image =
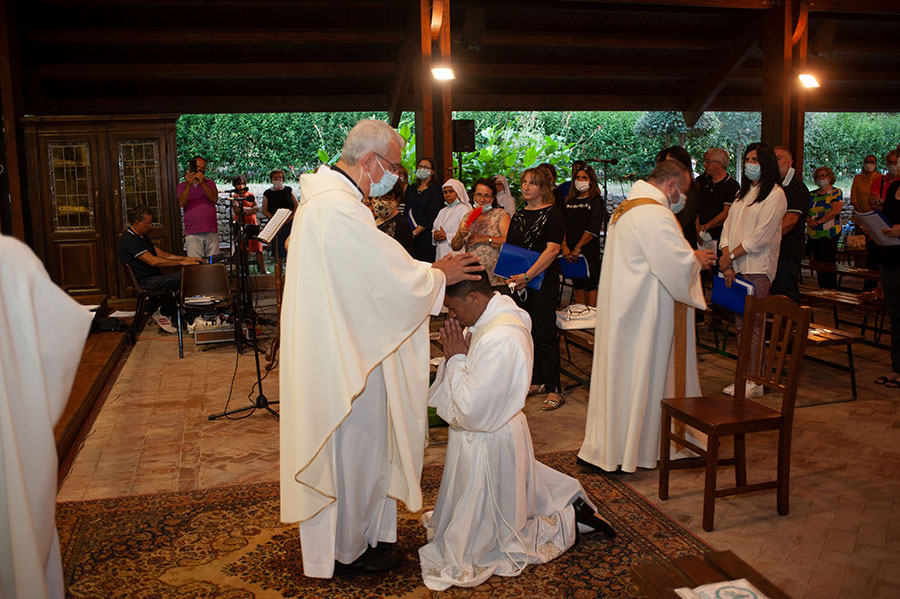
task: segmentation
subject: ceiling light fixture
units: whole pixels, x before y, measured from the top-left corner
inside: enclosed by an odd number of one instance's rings
[[[437,66],[432,68],[432,72],[433,76],[436,80],[443,81],[451,80],[455,79],[455,75],[453,69],[449,67],[445,66]]]
[[[821,86],[814,75],[809,73],[802,73],[798,75],[798,76],[803,86],[807,88],[817,88]]]

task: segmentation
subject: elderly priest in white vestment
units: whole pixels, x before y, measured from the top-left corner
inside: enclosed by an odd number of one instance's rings
[[[64,596],[62,564],[55,522],[57,475],[57,455],[53,428],[66,406],[93,315],[53,283],[38,258],[23,243],[8,237],[0,237],[0,598],[59,599]]]
[[[468,253],[429,264],[416,261],[394,239],[380,232],[362,198],[385,195],[397,181],[404,139],[384,122],[363,120],[348,133],[339,162],[300,177],[301,200],[293,223],[281,319],[280,432],[281,520],[299,523],[304,575],[328,579],[336,573],[386,572],[401,561],[378,544],[396,542],[396,499],[413,511],[421,509],[420,479],[427,426],[427,397],[429,362],[428,315],[440,312],[446,282],[453,284],[482,269]]]
[[[612,214],[607,237],[599,286],[593,363],[585,437],[578,458],[606,471],[634,472],[637,467],[655,468],[659,459],[661,399],[669,396],[700,395],[694,334],[694,309],[706,307],[699,276],[700,271],[715,262],[715,252],[694,249],[688,244],[674,215],[684,206],[691,175],[684,166],[671,159],[658,164],[646,181],[636,181],[627,198]]]
[[[530,564],[544,563],[564,553],[576,540],[576,526],[584,526],[582,533],[599,529],[609,536],[616,536],[610,525],[596,515],[579,481],[535,460],[528,423],[523,411],[531,379],[534,346],[530,335],[531,319],[511,298],[492,291],[487,274],[479,281],[467,281],[447,287],[445,301],[450,314],[441,331],[445,357],[429,395],[429,403],[450,426],[443,476],[434,512],[425,516],[429,542],[419,550],[423,579],[428,588],[441,591],[451,586],[476,586],[494,575],[517,576]],[[465,338],[461,326],[469,326]]]

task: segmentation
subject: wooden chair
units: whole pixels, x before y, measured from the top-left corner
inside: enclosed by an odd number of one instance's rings
[[[210,264],[203,263],[184,267],[182,272],[181,293],[178,303],[177,322],[179,349],[179,357],[183,359],[183,335],[182,328],[183,310],[191,309],[218,310],[232,305],[232,296],[226,267],[222,263]],[[204,304],[184,303],[189,299],[198,296],[208,296],[213,299]]]
[[[759,301],[748,295],[744,315],[744,332],[741,336],[735,380],[735,397],[720,395],[708,397],[668,398],[662,400],[661,445],[659,480],[659,499],[668,499],[669,470],[706,466],[702,524],[704,530],[712,531],[714,521],[715,498],[777,488],[777,512],[782,515],[789,513],[789,484],[792,423],[797,386],[811,318],[811,308],[802,308],[784,296],[772,296]],[[779,430],[777,480],[747,484],[745,453],[745,434],[768,430]],[[745,398],[745,382],[749,380],[782,394],[780,410],[775,410]],[[673,418],[707,435],[707,448],[702,448],[671,430]],[[735,487],[717,489],[717,467],[721,465],[735,465]],[[756,354],[756,366],[751,370],[751,327],[758,322],[766,323],[767,335],[762,335]],[[670,446],[672,442],[690,449],[701,456],[701,460],[670,461]],[[734,458],[719,458],[720,438],[728,436],[734,437]]]
[[[138,297],[135,312],[129,334],[131,343],[135,344],[137,330],[145,309],[147,305],[147,301],[153,298],[161,298],[167,296],[173,296],[173,291],[161,289],[153,290],[146,290],[142,288],[129,264],[123,263],[125,269],[130,277],[134,291],[137,293]]]

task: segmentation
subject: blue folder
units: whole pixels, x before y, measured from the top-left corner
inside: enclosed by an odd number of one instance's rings
[[[713,282],[713,287],[711,297],[711,302],[716,305],[738,314],[743,315],[747,295],[753,295],[754,289],[752,284],[740,278],[736,278],[733,282],[730,289],[725,285],[725,279],[720,272]]]
[[[575,263],[571,263],[561,256],[558,260],[564,278],[569,279],[582,279],[589,278],[590,272],[588,264],[584,256],[580,255]]]
[[[502,244],[500,252],[494,270],[495,275],[506,278],[510,278],[514,275],[525,273],[530,267],[534,265],[541,253],[535,251],[508,244]],[[539,290],[544,277],[544,273],[540,273],[527,283],[526,287]]]

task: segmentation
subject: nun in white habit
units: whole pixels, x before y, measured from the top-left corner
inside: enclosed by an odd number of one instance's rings
[[[448,179],[442,187],[445,204],[435,219],[433,226],[433,243],[436,247],[436,260],[440,260],[444,256],[461,252],[454,252],[451,247],[450,241],[456,234],[462,220],[473,208],[463,184],[457,179]]]

